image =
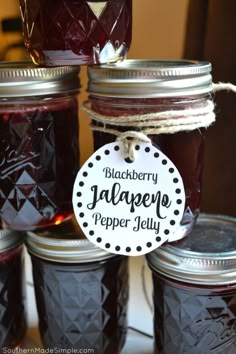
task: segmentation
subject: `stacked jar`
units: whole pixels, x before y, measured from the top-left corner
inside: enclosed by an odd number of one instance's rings
[[[25,302],[23,260],[23,251],[24,233],[8,230],[1,230],[0,233],[0,345],[1,351],[13,350],[19,347],[23,340],[26,330]]]
[[[236,265],[236,222],[235,218],[219,215],[206,215],[202,213],[192,233],[186,238],[172,244],[168,244],[147,255],[147,260],[153,276],[154,322],[155,354],[190,353],[203,354],[219,353],[230,354],[236,352],[236,335],[235,331],[236,319],[236,281],[235,277]]]
[[[78,125],[78,106],[77,97],[80,85],[77,68],[66,67],[48,68],[35,67],[30,63],[2,63],[0,67],[0,163],[1,169],[0,173],[1,187],[0,214],[0,223],[2,228],[8,228],[16,230],[28,230],[60,223],[72,216],[72,205],[71,198],[74,179],[79,168]]]
[[[72,219],[66,223],[46,229],[28,232],[26,244],[32,260],[37,309],[39,318],[39,329],[44,348],[52,350],[55,348],[67,350],[80,349],[87,351],[91,350],[95,353],[114,354],[120,352],[125,342],[127,330],[128,277],[128,258],[124,256],[118,256],[102,250],[95,246],[84,237],[78,226],[76,221]]]
[[[69,67],[53,68],[42,68],[36,67],[30,63],[9,63],[0,63],[0,179],[1,183],[0,214],[1,235],[0,239],[1,259],[1,296],[3,300],[0,322],[1,333],[0,338],[0,348],[12,350],[21,344],[25,332],[24,293],[22,282],[24,274],[22,246],[18,246],[24,242],[25,231],[59,223],[70,218],[73,212],[71,198],[74,179],[79,167],[78,130],[78,109],[77,96],[79,88],[78,69]]]
[[[89,102],[86,109],[93,121],[94,145],[95,150],[125,133],[129,146],[139,136],[144,135],[173,162],[182,177],[186,198],[184,211],[180,225],[176,225],[176,231],[168,237],[168,242],[183,240],[169,248],[181,257],[194,239],[195,224],[199,214],[202,165],[204,146],[205,130],[214,120],[214,106],[211,99],[212,85],[210,63],[187,61],[124,61],[131,43],[132,0],[82,1],[58,1],[57,5],[40,0],[20,0],[25,43],[33,62],[47,67],[24,66],[24,68],[8,67],[2,70],[3,77],[1,148],[1,227],[27,231],[26,245],[31,256],[41,338],[45,348],[78,349],[92,349],[99,354],[119,354],[124,344],[127,330],[126,313],[128,294],[128,284],[127,258],[111,254],[89,243],[71,219],[73,213],[71,205],[73,184],[78,168],[78,137],[77,96],[79,87],[78,64],[101,64],[89,66]],[[156,256],[166,252],[161,249],[147,256],[154,273],[161,268],[160,277],[154,276],[155,305],[166,301],[168,287],[175,287],[173,280],[165,281],[165,276],[173,278],[173,272],[166,271],[169,265],[156,266]],[[163,338],[159,334],[163,322],[158,323],[156,338],[156,352],[164,354],[178,350],[195,352],[205,350],[205,346],[189,345],[181,349],[169,343],[159,344],[171,332],[164,320]],[[157,310],[159,317],[164,318],[166,314]],[[175,189],[177,204],[180,191]],[[215,350],[215,346],[206,348],[209,352]],[[199,314],[201,309],[193,303]],[[200,297],[194,292],[197,302]],[[132,163],[132,159],[127,159],[127,163]],[[208,251],[212,247],[206,243]],[[138,150],[138,144],[132,147]]]
[[[126,320],[128,289],[127,258],[100,251],[83,239],[83,233],[73,228],[72,188],[79,166],[79,146],[78,95],[80,87],[79,73],[81,64],[97,64],[117,61],[125,58],[131,43],[132,17],[132,0],[104,1],[58,1],[57,5],[40,0],[19,1],[23,25],[25,45],[33,62],[5,63],[0,64],[0,180],[0,225],[4,232],[14,230],[23,239],[19,231],[26,232],[26,246],[32,258],[34,281],[41,337],[44,347],[52,349],[59,346],[63,349],[93,348],[96,353],[119,353],[125,342],[127,325]],[[9,338],[15,337],[15,341],[0,341],[1,350],[6,347],[12,349],[19,345],[22,339],[25,326],[24,318],[16,312],[19,337],[14,331],[9,329]],[[51,318],[56,319],[56,326],[50,327]],[[58,288],[58,295],[53,296],[54,286]],[[19,266],[17,277],[24,276]],[[68,302],[64,293],[65,289],[69,294]],[[52,286],[51,290],[46,286],[47,280]],[[9,296],[9,308],[14,298]],[[73,280],[77,282],[77,287],[73,287]]]
[[[52,2],[47,2],[43,0],[19,0],[23,25],[25,44],[28,51],[32,59],[35,63],[48,66],[65,65],[99,64],[123,60],[126,56],[131,43],[132,27],[132,0],[109,0],[101,1],[93,0],[89,1],[85,0],[79,0],[75,1],[67,0],[58,0],[56,5]]]
[[[204,147],[206,128],[214,122],[214,106],[211,95],[212,89],[211,64],[207,62],[203,62],[182,60],[178,61],[154,60],[127,60],[123,62],[111,65],[91,66],[88,69],[89,84],[88,82],[89,101],[85,105],[85,109],[92,119],[92,126],[95,150],[106,144],[122,138],[124,132],[132,142],[134,136],[137,145],[140,136],[149,137],[152,144],[156,146],[172,161],[182,177],[186,198],[184,211],[180,225],[176,225],[175,233],[169,235],[169,241],[180,239],[190,233],[199,215],[201,190],[201,179],[203,168]],[[177,198],[181,191],[177,189],[176,194],[177,204],[182,201]],[[132,161],[127,161],[127,166],[132,165]],[[170,172],[174,175],[174,171],[171,167]],[[180,211],[176,210],[176,214]]]

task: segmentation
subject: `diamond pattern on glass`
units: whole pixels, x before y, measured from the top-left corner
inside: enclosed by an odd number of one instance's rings
[[[25,43],[34,60],[38,63],[42,63],[46,62],[50,65],[61,64],[70,62],[75,64],[113,61],[125,57],[131,42],[132,12],[132,0],[100,1],[92,1],[82,0],[78,2],[58,0],[56,8],[54,2],[49,2],[45,5],[34,0],[20,0],[21,15],[23,24]]]
[[[40,109],[23,109],[19,112],[13,110],[7,114],[0,115],[0,223],[4,226],[14,229],[28,229],[40,225],[49,225],[58,215],[67,217],[72,214],[71,198],[74,179],[77,172],[79,160],[78,155],[78,138],[77,101],[73,98],[70,105],[66,106],[62,104],[52,107],[45,105]]]
[[[236,337],[235,333],[236,323],[236,298],[235,289],[232,291],[224,290],[218,291],[211,289],[203,289],[191,288],[191,286],[182,287],[180,284],[174,285],[154,276],[154,302],[155,314],[154,319],[155,337],[155,341],[158,353],[166,354],[187,353],[195,354],[210,353],[216,353],[233,354],[236,350]]]
[[[127,323],[128,281],[128,262],[127,258],[117,258],[96,266],[91,264],[90,266],[68,265],[47,265],[33,257],[33,270],[37,305],[39,316],[39,323],[40,331],[44,347],[49,348],[82,348],[87,349],[92,348],[96,354],[111,354],[118,353],[123,345],[126,337]]]
[[[22,339],[26,328],[23,293],[23,283],[22,268],[23,270],[21,249],[17,248],[0,255],[0,349],[4,348],[12,350]]]
[[[107,1],[94,2],[88,1],[87,2],[88,6],[90,7],[96,17],[99,18],[104,10],[107,4]]]

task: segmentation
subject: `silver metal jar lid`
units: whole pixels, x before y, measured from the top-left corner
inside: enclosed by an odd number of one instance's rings
[[[50,68],[36,66],[31,63],[33,62],[2,62],[0,65],[0,98],[17,97],[25,97],[40,96],[54,94],[69,93],[74,91],[76,92],[80,88],[79,73],[79,68],[67,66],[61,67],[48,67]]]
[[[63,223],[59,225],[37,231],[33,231],[27,232],[26,239],[26,245],[29,252],[30,253],[40,258],[54,262],[65,263],[87,263],[101,261],[116,256],[99,248],[92,244],[84,235],[74,218],[72,220]]]
[[[20,231],[15,231],[8,229],[3,229],[1,230],[0,231],[0,253],[6,252],[7,251],[11,249],[16,247],[24,242],[25,237],[25,233]]]
[[[164,245],[147,255],[147,260],[150,267],[155,271],[170,278],[183,282],[196,284],[213,285],[236,284],[236,219],[231,217],[221,215],[201,214],[197,223],[191,234],[179,241],[171,244]]]
[[[211,64],[207,62],[182,60],[175,61],[173,60],[125,60],[125,61],[107,65],[93,66],[88,66],[88,75],[89,79],[88,86],[88,92],[92,95],[114,97],[136,98],[169,97],[177,97],[181,96],[206,94],[212,91]]]

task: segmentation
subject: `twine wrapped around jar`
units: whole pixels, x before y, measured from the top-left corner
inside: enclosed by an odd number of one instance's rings
[[[92,123],[89,126],[92,131],[99,131],[117,136],[117,141],[123,141],[125,145],[126,158],[134,161],[135,157],[135,145],[140,141],[151,143],[151,139],[147,135],[158,134],[172,134],[184,131],[191,131],[197,129],[210,127],[208,126],[215,122],[215,114],[214,110],[215,106],[212,100],[207,100],[205,105],[202,107],[192,107],[189,109],[177,110],[169,110],[144,114],[118,116],[108,116],[95,112],[90,106],[89,100],[83,103],[83,108],[90,118],[94,121],[103,124],[103,126],[98,126]],[[224,90],[236,92],[236,86],[230,83],[221,83],[213,84],[213,92],[221,91]],[[106,124],[114,126],[132,128],[124,132],[117,129],[108,128]],[[133,130],[135,129],[139,129],[139,131]]]
[[[100,114],[91,109],[88,101],[83,103],[83,108],[92,120],[102,124],[104,126],[98,126],[92,123],[89,126],[91,130],[112,134],[117,136],[117,141],[123,141],[125,149],[125,158],[129,158],[131,161],[135,161],[135,145],[141,141],[151,143],[151,139],[147,135],[158,134],[171,134],[183,131],[189,131],[210,126],[215,121],[214,104],[211,100],[208,100],[204,106],[200,107],[181,110],[173,110],[136,115],[122,116],[108,116]],[[119,128],[115,129],[107,127],[107,124],[118,127],[126,127],[130,129],[124,132],[119,130]],[[134,129],[140,129],[138,131]]]

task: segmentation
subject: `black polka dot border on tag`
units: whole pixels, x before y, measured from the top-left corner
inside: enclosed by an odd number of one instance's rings
[[[175,230],[180,222],[185,202],[184,188],[181,176],[176,168],[170,160],[159,150],[151,144],[141,143],[135,145],[135,153],[138,157],[132,162],[128,157],[123,158],[123,142],[108,144],[96,151],[82,167],[77,176],[74,187],[73,198],[73,205],[76,218],[82,230],[87,238],[97,246],[111,253],[127,255],[143,255],[162,245]],[[171,201],[171,212],[168,218],[168,225],[163,226],[160,234],[156,234],[157,230],[153,226],[155,222],[159,222],[159,218],[147,218],[139,222],[139,226],[143,228],[140,232],[143,236],[137,240],[136,244],[129,241],[127,236],[127,241],[119,243],[119,237],[113,239],[112,236],[107,237],[108,231],[112,235],[114,231],[102,221],[104,224],[104,232],[98,229],[93,219],[95,213],[101,213],[94,208],[93,214],[88,207],[89,203],[85,196],[93,187],[102,175],[102,170],[106,165],[110,164],[115,155],[115,160],[119,160],[124,172],[128,169],[136,171],[135,162],[139,160],[139,154],[145,155],[154,167],[157,162],[165,172],[174,192],[175,197]],[[121,234],[129,231],[122,228],[121,223],[122,217],[119,218]],[[104,216],[111,206],[111,205],[104,209]],[[136,220],[141,219],[141,216],[137,215]],[[108,221],[113,216],[106,216]],[[164,199],[161,203],[165,204]],[[150,175],[155,172],[149,172]],[[129,220],[129,214],[126,219]],[[144,168],[143,174],[146,173]],[[152,187],[156,187],[154,183]],[[113,219],[117,218],[114,215]],[[136,172],[141,174],[143,172]],[[122,202],[120,206],[122,209]]]

